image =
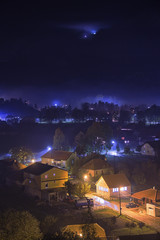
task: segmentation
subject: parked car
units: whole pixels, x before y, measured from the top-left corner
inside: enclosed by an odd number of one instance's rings
[[[127,204],[126,207],[127,208],[134,208],[140,206],[138,204],[131,202]]]
[[[72,203],[76,202],[74,201],[79,199],[80,198],[72,196],[67,196],[65,199],[66,202]]]
[[[94,206],[94,204],[93,199],[83,198],[82,199],[76,200],[75,201],[75,206],[77,209],[85,207],[89,207],[90,205],[90,207]]]

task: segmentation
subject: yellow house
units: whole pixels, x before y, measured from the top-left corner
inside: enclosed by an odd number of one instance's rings
[[[56,166],[60,167],[65,168],[67,164],[66,163],[70,161],[72,162],[70,163],[74,162],[74,161],[76,157],[76,153],[65,151],[53,150],[53,149],[49,151],[42,156],[41,157],[41,162],[45,164],[48,164],[52,166]]]
[[[107,240],[106,234],[105,231],[99,224],[95,223],[90,223],[92,224],[87,224],[87,228],[88,226],[90,230],[90,228],[93,229],[94,229],[96,237],[102,240]],[[72,233],[76,234],[83,239],[83,227],[85,227],[85,224],[78,224],[74,225],[68,225],[63,229],[64,233],[65,231],[74,232]]]
[[[123,198],[131,196],[131,184],[128,179],[124,174],[114,174],[110,175],[105,175],[101,176],[97,182],[96,183],[96,193],[101,196],[108,199],[111,198],[116,198],[120,196]]]
[[[41,162],[36,162],[23,170],[24,172],[24,184],[27,190],[30,194],[35,196],[36,194],[40,199],[42,196],[42,191],[44,191],[44,190],[48,192],[62,190],[65,186],[65,182],[68,181],[68,171],[55,167],[45,164],[39,163]]]

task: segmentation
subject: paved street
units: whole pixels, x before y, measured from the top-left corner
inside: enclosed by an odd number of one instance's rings
[[[135,212],[134,213],[133,209],[129,209],[124,206],[127,204],[122,202],[122,214],[126,215],[137,220],[145,223],[145,224],[150,226],[157,230],[159,233],[160,231],[160,218],[156,217],[154,217],[147,215],[144,211],[143,213]],[[119,212],[119,203],[117,202],[112,203],[103,199],[103,198],[97,196],[92,194],[87,194],[86,196],[90,198],[93,198],[94,202],[95,209],[97,207],[108,207],[113,209],[114,210]]]

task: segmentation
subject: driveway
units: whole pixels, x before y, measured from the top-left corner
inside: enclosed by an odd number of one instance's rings
[[[147,225],[151,226],[152,227],[159,232],[160,232],[160,217],[156,217],[150,216],[143,212],[143,213],[133,211],[133,209],[129,209],[125,207],[126,203],[122,202],[121,206],[122,208],[122,214],[128,216],[137,220],[143,222]],[[94,202],[95,209],[97,207],[108,208],[108,207],[113,209],[114,210],[119,212],[119,202],[111,202],[104,200],[104,199],[93,194],[87,194],[86,197],[93,198]]]

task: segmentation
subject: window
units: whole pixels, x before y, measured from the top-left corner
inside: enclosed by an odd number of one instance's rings
[[[127,187],[121,187],[120,190],[123,191],[127,191]]]
[[[48,175],[45,175],[45,179],[49,178],[48,177]]]
[[[55,173],[53,173],[53,176],[55,176]]]
[[[108,192],[108,188],[103,187],[99,186],[99,190],[102,191]]]
[[[45,186],[45,188],[48,188],[48,183],[46,183]]]
[[[29,180],[29,183],[31,183],[31,180]]]
[[[118,188],[113,188],[113,192],[118,192]]]

